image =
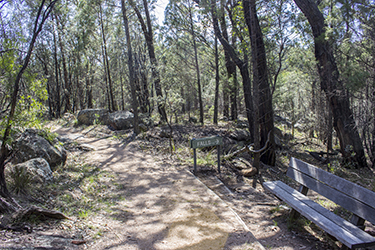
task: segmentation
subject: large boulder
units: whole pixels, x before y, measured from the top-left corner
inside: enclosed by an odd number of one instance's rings
[[[133,127],[133,122],[134,114],[128,111],[117,111],[110,114],[109,117],[108,125],[110,125],[113,129],[118,130],[124,130],[129,129]]]
[[[78,124],[91,125],[101,123],[99,124],[107,125],[108,123],[109,115],[109,111],[106,109],[86,109],[80,111],[77,116]]]
[[[39,135],[37,130],[28,129],[13,143],[13,149],[16,153],[12,161],[15,164],[20,163],[36,158],[42,158],[46,160],[49,164],[53,171],[56,166],[61,164],[65,164],[67,158],[67,154],[65,150],[59,144],[53,145],[43,137]]]
[[[33,182],[42,183],[48,182],[53,180],[53,175],[50,167],[48,163],[45,159],[41,158],[34,158],[23,163],[17,164],[12,168],[18,168],[19,173],[21,171],[24,173],[30,174],[32,177],[31,179]]]
[[[112,127],[113,129],[118,130],[124,130],[129,129],[133,127],[133,123],[134,115],[132,112],[128,111],[117,111],[109,114],[108,125]],[[146,130],[154,125],[153,121],[148,115],[144,114],[139,114],[139,126],[141,130],[146,131]]]

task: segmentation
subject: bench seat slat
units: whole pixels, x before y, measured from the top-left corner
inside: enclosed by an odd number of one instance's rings
[[[283,200],[305,217],[313,222],[325,231],[336,238],[350,248],[354,248],[365,247],[375,245],[375,238],[360,229],[349,222],[331,212],[308,198],[291,187],[280,181],[275,181],[273,182],[265,182],[264,187],[275,194],[278,197]]]

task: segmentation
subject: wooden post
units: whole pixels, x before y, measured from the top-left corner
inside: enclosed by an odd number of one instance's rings
[[[220,154],[221,146],[219,145],[217,145],[217,154],[218,168],[218,173],[221,174],[220,165]]]
[[[197,170],[197,162],[196,153],[196,149],[195,148],[193,149],[194,153],[194,176],[196,174]]]

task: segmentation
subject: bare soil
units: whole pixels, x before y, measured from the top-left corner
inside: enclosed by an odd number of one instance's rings
[[[0,231],[0,249],[203,249],[338,249],[341,245],[331,239],[323,232],[302,218],[292,224],[288,223],[289,208],[263,189],[260,180],[284,179],[287,162],[292,154],[305,160],[309,157],[304,151],[305,145],[320,147],[309,141],[295,142],[293,153],[290,145],[278,152],[278,159],[276,167],[262,166],[261,171],[262,175],[249,179],[241,176],[227,163],[222,165],[222,173],[218,173],[215,163],[215,149],[199,152],[198,156],[207,160],[199,163],[197,176],[192,175],[192,155],[188,145],[188,139],[217,134],[228,137],[228,127],[175,126],[173,133],[175,152],[170,154],[170,140],[163,135],[163,129],[157,128],[134,137],[131,131],[114,132],[103,126],[79,127],[56,125],[51,128],[63,138],[73,142],[65,145],[69,150],[69,158],[98,167],[92,171],[82,176],[80,184],[70,186],[64,191],[51,191],[46,195],[32,199],[29,202],[50,204],[51,208],[62,210],[66,204],[59,204],[60,197],[70,197],[72,204],[78,204],[70,215],[70,220],[61,221],[41,220],[26,222],[34,228],[31,234],[25,231],[17,232],[6,230]],[[86,187],[95,187],[97,192],[89,198],[82,195]],[[91,180],[89,174],[98,175],[97,171],[101,173],[99,179],[95,179],[95,183],[85,183],[83,179]],[[373,185],[373,172],[369,171],[370,179],[369,185]],[[90,210],[84,205],[90,203]]]

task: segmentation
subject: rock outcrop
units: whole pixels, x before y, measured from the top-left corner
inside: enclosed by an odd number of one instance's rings
[[[37,130],[28,129],[13,143],[13,150],[15,151],[15,155],[12,161],[15,164],[22,163],[31,159],[38,158],[42,158],[46,160],[49,164],[52,170],[61,164],[65,164],[67,158],[67,154],[65,150],[58,144],[53,145],[43,137],[39,135]]]
[[[32,175],[31,180],[34,182],[43,183],[48,182],[53,180],[53,175],[50,167],[48,163],[45,159],[41,158],[35,158],[22,163],[18,164],[12,167],[14,168],[18,168],[20,170],[17,170]]]
[[[110,114],[108,110],[106,109],[86,109],[80,111],[77,116],[78,124],[88,125],[99,124],[107,125],[109,120],[109,116]]]

